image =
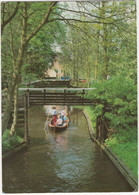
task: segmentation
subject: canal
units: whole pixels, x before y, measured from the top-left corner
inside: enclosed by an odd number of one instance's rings
[[[46,121],[46,116],[41,105],[29,108],[29,123],[30,145],[27,149],[17,153],[11,157],[3,161],[3,192],[8,193],[26,193],[69,192],[131,192],[133,190],[108,158],[96,144],[90,138],[87,123],[81,109],[74,109],[70,113],[70,124],[67,129],[58,133],[55,133],[47,128]]]

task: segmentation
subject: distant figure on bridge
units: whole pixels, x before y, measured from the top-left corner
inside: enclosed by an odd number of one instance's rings
[[[65,77],[63,76],[60,78],[63,80],[65,80]]]
[[[71,79],[68,75],[66,78],[67,80],[71,80]]]

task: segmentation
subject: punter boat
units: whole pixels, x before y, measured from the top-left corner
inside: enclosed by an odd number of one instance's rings
[[[63,130],[67,128],[69,123],[69,118],[67,116],[67,123],[65,123],[61,126],[57,126],[56,124],[55,129],[56,130]],[[54,129],[54,125],[52,123],[53,117],[50,121],[50,122],[48,126],[53,129]]]

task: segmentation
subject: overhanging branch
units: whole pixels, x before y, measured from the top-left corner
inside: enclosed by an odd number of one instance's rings
[[[49,22],[48,20],[50,15],[52,11],[52,8],[58,3],[56,2],[51,2],[49,7],[47,11],[47,13],[42,21],[34,30],[29,36],[28,34],[28,38],[27,36],[25,43],[26,41],[26,45],[32,38],[33,37],[34,37],[37,33],[44,25],[45,24]]]
[[[3,34],[4,27],[14,18],[18,10],[20,2],[17,2],[17,4],[13,12],[9,18],[4,21],[3,19],[3,23],[1,25],[1,33]]]

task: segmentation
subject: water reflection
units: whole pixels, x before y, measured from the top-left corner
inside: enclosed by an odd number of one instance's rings
[[[47,115],[42,111],[43,107],[32,107],[29,111],[29,133],[31,138],[30,147],[25,151],[20,152],[4,162],[3,165],[3,191],[11,193],[15,192],[20,193],[24,192],[25,193],[30,192],[34,193],[49,192],[124,192],[132,191],[132,188],[128,185],[124,179],[105,155],[94,142],[91,141],[89,136],[87,124],[82,112],[76,109],[73,110],[70,115],[70,125],[66,130],[56,133],[52,130],[48,129],[46,121]]]

